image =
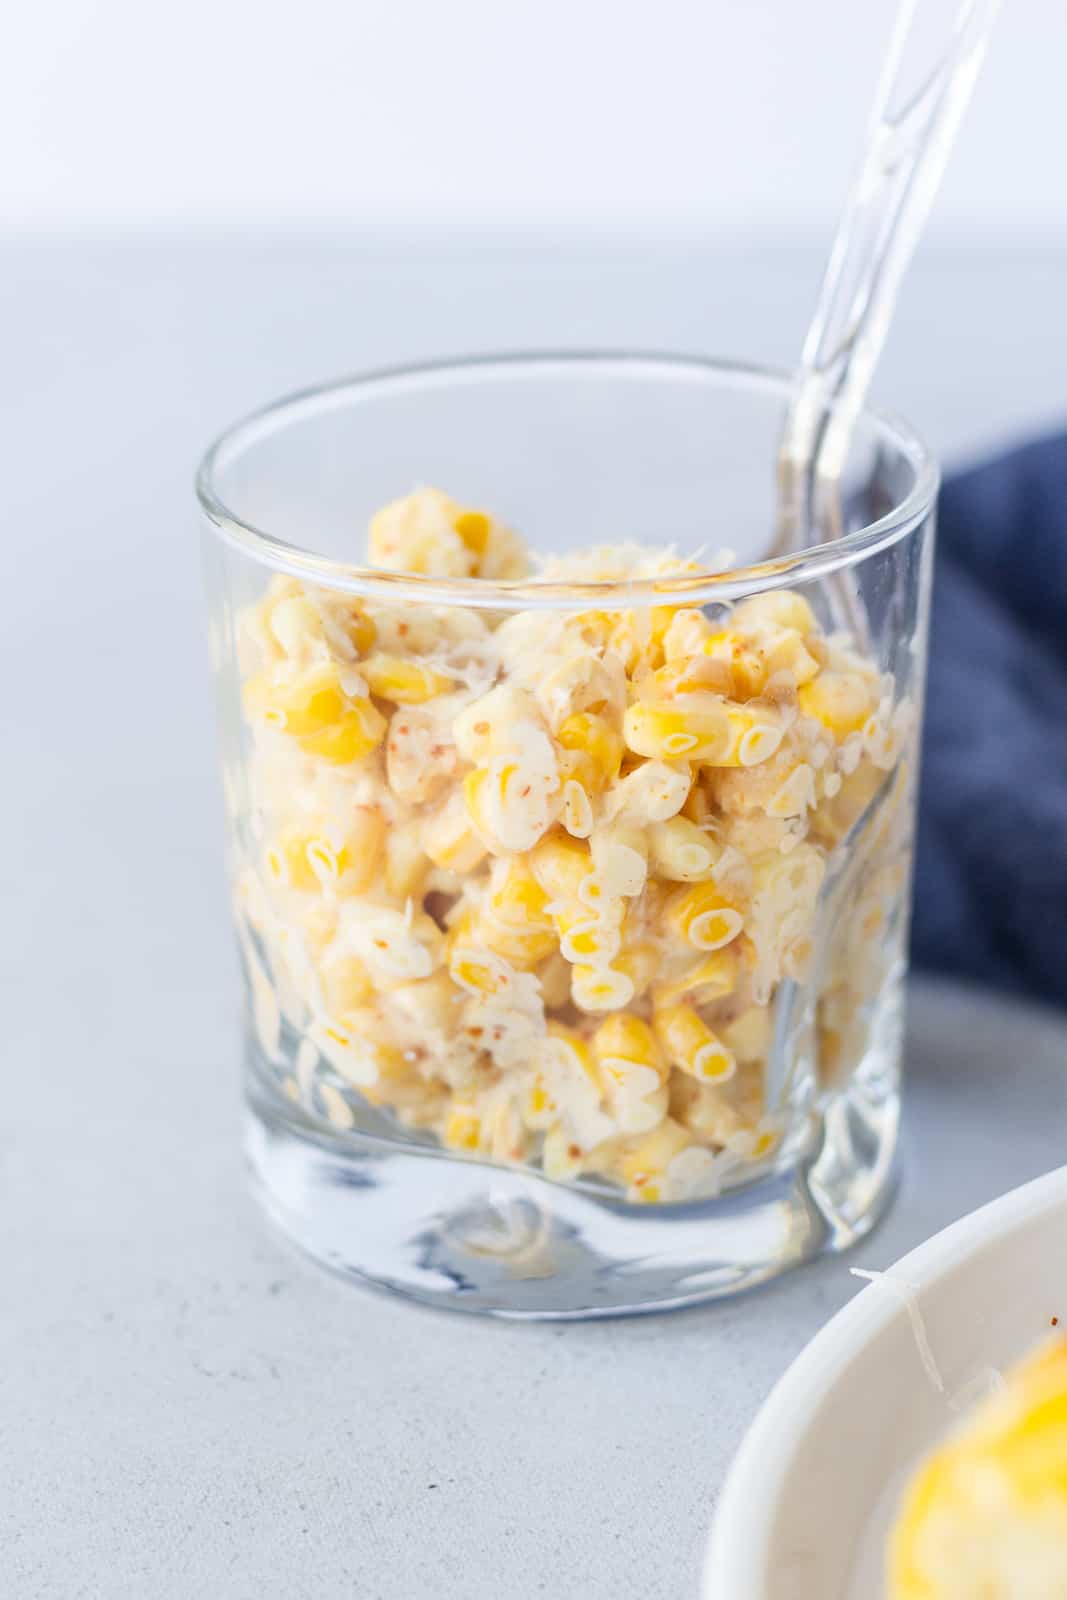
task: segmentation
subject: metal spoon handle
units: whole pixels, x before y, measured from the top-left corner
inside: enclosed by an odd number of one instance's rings
[[[813,481],[836,482],[843,468],[851,432],[884,343],[902,279],[930,209],[983,58],[1000,0],[954,0],[951,30],[927,74],[916,81],[914,62],[906,63],[921,0],[902,0],[869,120],[864,155],[840,223],[815,312],[803,350],[801,365],[780,448],[780,543],[791,544],[812,515]],[[924,32],[932,0],[922,0]]]

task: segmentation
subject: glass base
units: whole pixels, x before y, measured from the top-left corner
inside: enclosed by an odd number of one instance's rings
[[[429,1305],[513,1319],[570,1319],[606,1317],[683,1307],[740,1293],[819,1253],[845,1249],[870,1231],[890,1199],[900,1099],[881,1073],[860,1074],[825,1117],[812,1115],[802,1153],[718,1197],[690,1205],[637,1206],[579,1187],[555,1184],[533,1172],[443,1155],[435,1149],[350,1131],[332,1136],[252,1074],[246,1148],[258,1192],[273,1220],[310,1255],[335,1272]]]

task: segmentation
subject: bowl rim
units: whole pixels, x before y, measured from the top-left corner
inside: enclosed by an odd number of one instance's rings
[[[715,1510],[706,1550],[703,1578],[703,1600],[768,1600],[766,1585],[769,1535],[784,1495],[790,1459],[846,1365],[892,1321],[908,1315],[900,1301],[881,1292],[875,1282],[859,1292],[824,1325],[776,1383],[751,1424],[731,1464]],[[1062,1166],[1001,1195],[945,1227],[897,1260],[889,1269],[921,1292],[981,1247],[1001,1242],[1019,1228],[1051,1214],[1067,1202],[1067,1166]]]

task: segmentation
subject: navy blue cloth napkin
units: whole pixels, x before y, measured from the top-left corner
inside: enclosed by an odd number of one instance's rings
[[[917,861],[913,958],[916,964],[1067,1005],[1067,434],[1027,444],[1005,456],[946,479],[940,501]]]

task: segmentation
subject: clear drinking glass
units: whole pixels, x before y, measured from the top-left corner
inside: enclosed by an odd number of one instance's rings
[[[686,1304],[748,1288],[821,1250],[845,1248],[871,1228],[891,1192],[916,773],[937,474],[929,455],[905,426],[873,413],[859,419],[843,488],[844,538],[774,560],[775,452],[790,389],[779,375],[686,359],[564,355],[503,358],[374,375],[305,392],[236,425],[209,452],[199,472],[235,913],[244,973],[249,1159],[266,1209],[307,1251],[338,1271],[432,1304],[514,1317],[594,1316]],[[509,528],[521,533],[540,565],[527,577]]]

